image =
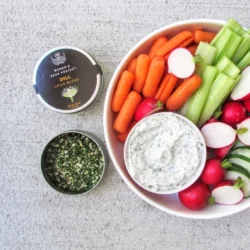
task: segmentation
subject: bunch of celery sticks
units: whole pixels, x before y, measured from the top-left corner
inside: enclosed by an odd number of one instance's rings
[[[250,32],[244,29],[238,22],[230,18],[224,26],[210,43],[200,42],[196,51],[195,54],[202,57],[203,61],[197,65],[196,71],[202,78],[202,86],[198,89],[184,106],[180,112],[189,119],[199,126],[202,126],[216,111],[225,101],[236,85],[241,77],[240,73],[245,68],[250,65]]]

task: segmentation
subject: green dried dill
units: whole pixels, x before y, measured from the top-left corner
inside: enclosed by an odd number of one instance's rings
[[[44,168],[50,181],[60,189],[65,191],[78,193],[85,192],[93,188],[101,178],[104,168],[104,158],[102,153],[100,149],[96,143],[91,139],[83,134],[77,133],[69,133],[60,135],[51,141],[47,148],[45,153]]]

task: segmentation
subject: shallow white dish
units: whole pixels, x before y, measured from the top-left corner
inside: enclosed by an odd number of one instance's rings
[[[121,73],[127,66],[130,60],[139,54],[148,50],[153,41],[158,37],[164,35],[170,37],[183,30],[193,30],[199,28],[210,31],[218,31],[225,23],[225,21],[206,19],[196,19],[192,20],[182,21],[164,27],[150,34],[137,43],[125,56],[117,68],[110,82],[107,92],[104,107],[104,133],[107,146],[112,162],[120,175],[124,181],[136,194],[150,204],[159,209],[174,215],[188,218],[199,219],[210,219],[222,217],[234,214],[244,210],[250,207],[250,199],[244,199],[240,204],[229,206],[217,205],[209,206],[200,211],[193,211],[186,208],[180,203],[177,194],[165,195],[151,193],[142,188],[135,183],[127,172],[124,162],[123,153],[124,145],[117,140],[116,133],[113,128],[113,126],[115,115],[111,110],[111,101],[116,85]]]
[[[146,190],[158,194],[171,194],[179,192],[191,186],[199,177],[204,169],[207,153],[206,145],[203,137],[199,129],[189,120],[183,116],[173,112],[160,112],[158,113],[152,114],[137,122],[128,135],[124,148],[124,158],[126,169],[134,181],[140,186]],[[184,136],[184,131],[193,134],[192,138],[196,141],[191,141]],[[171,159],[169,163],[170,167],[164,172],[166,165],[165,160]],[[176,146],[171,145],[173,141],[181,143],[181,145]],[[159,172],[163,174],[164,177],[160,182],[159,177]],[[154,143],[158,144],[157,146],[157,150],[152,150]],[[174,168],[171,167],[171,162],[175,160]],[[161,160],[163,153],[165,159],[163,164]],[[176,148],[179,152],[176,156]],[[185,161],[179,161],[183,157]],[[185,137],[185,141],[180,139]],[[193,163],[197,160],[197,165]],[[171,182],[171,178],[175,180]],[[197,156],[192,153],[197,153]],[[167,152],[172,152],[169,154],[165,152]]]

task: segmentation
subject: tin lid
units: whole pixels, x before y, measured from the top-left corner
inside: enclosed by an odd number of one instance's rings
[[[63,113],[73,113],[85,109],[95,102],[101,93],[103,82],[103,77],[101,68],[94,59],[93,57],[83,50],[69,46],[64,46],[62,47],[58,47],[51,50],[46,53],[40,58],[35,67],[33,77],[33,86],[38,97],[46,106],[55,111]]]

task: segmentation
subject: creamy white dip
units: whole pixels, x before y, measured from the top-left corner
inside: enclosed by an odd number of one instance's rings
[[[170,112],[163,112],[148,116],[139,122],[131,131],[126,142],[124,156],[127,169],[132,178],[141,186],[150,191],[161,193],[170,193],[177,192],[187,185],[194,178],[193,182],[198,178],[204,166],[206,155],[206,149],[203,137],[195,126],[185,118],[177,114]]]

